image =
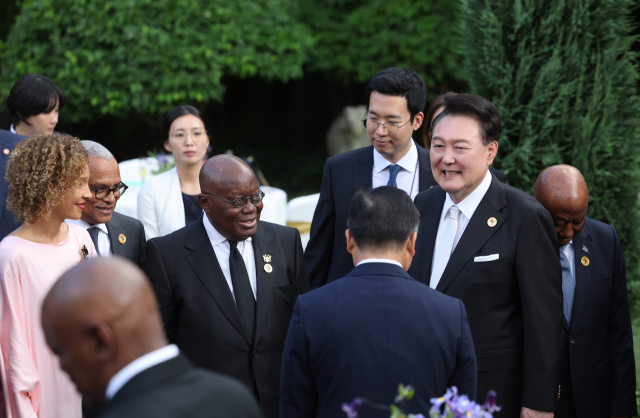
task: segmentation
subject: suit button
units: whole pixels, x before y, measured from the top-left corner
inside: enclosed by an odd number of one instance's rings
[[[253,351],[252,355],[255,359],[258,355],[259,354],[255,351]]]
[[[570,343],[573,344],[575,342],[573,338],[571,337],[569,340]]]

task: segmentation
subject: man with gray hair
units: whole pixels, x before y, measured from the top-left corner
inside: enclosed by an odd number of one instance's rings
[[[93,196],[87,201],[81,218],[77,220],[67,220],[68,223],[74,223],[87,229],[100,256],[106,256],[117,255],[128,259],[142,267],[145,256],[146,241],[143,224],[138,220],[115,212],[116,205],[119,198],[128,188],[121,180],[118,163],[110,151],[99,143],[83,139],[82,143],[89,155],[89,187]]]
[[[399,383],[415,386],[415,397],[404,404],[406,413],[426,413],[431,407],[430,399],[442,397],[448,387],[456,386],[459,392],[475,400],[477,375],[475,351],[464,306],[461,301],[440,293],[415,280],[406,271],[412,263],[420,216],[408,193],[395,187],[383,186],[367,192],[361,190],[355,194],[350,203],[346,234],[346,249],[352,256],[355,267],[347,276],[306,294],[298,296],[285,343],[281,377],[280,416],[289,418],[334,417],[340,414],[341,404],[358,396],[366,396],[373,403],[387,405],[393,403]],[[384,416],[384,411],[366,410],[366,416]]]

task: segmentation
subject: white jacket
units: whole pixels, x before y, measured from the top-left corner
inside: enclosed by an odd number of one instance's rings
[[[185,226],[185,215],[182,194],[177,170],[175,167],[168,171],[149,178],[142,186],[137,198],[137,217],[143,223],[147,240],[160,236],[164,236]]]

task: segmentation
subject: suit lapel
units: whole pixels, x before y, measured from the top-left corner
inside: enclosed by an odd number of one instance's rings
[[[499,181],[493,176],[491,185],[475,211],[451,256],[436,289],[442,292],[444,292],[464,266],[476,253],[502,226],[507,218],[507,214],[503,214],[499,211],[506,206],[506,199],[504,195],[504,191]],[[497,222],[496,226],[492,227],[488,226],[487,220],[492,217],[496,218]]]
[[[228,284],[219,264],[212,246],[201,219],[198,223],[200,227],[193,229],[185,245],[189,249],[193,251],[187,258],[189,264],[198,278],[219,306],[231,323],[250,345],[252,344]]]
[[[431,168],[429,151],[421,147],[416,144],[418,152],[419,168],[419,192],[429,189],[437,184],[434,180]]]
[[[114,213],[110,222],[106,223],[106,227],[108,232],[111,248],[112,254],[124,257],[126,257],[127,249],[126,244],[120,244],[118,237],[122,232],[120,227],[120,223]]]
[[[586,224],[581,233],[574,237],[574,244],[575,280],[576,284],[574,302],[571,326],[572,328],[576,324],[582,311],[586,301],[590,285],[591,271],[591,263],[587,266],[582,265],[581,260],[583,256],[594,257],[589,253],[585,253],[582,249],[585,245],[587,250],[593,252],[596,248],[591,239],[589,230]]]
[[[284,272],[277,271],[278,267],[279,254],[274,246],[270,245],[274,238],[262,228],[259,227],[252,239],[255,260],[256,274],[257,301],[256,324],[256,329],[255,338],[257,342],[265,329],[264,325],[269,312],[270,304],[274,294],[275,276]],[[271,264],[274,270],[268,274],[264,269],[264,265],[267,264],[263,259],[263,255],[271,255]]]
[[[351,196],[361,189],[370,190],[372,187],[373,159],[373,146],[364,148],[363,153],[353,167],[352,175],[353,181],[353,192],[349,195]]]
[[[418,244],[416,250],[416,254],[422,254],[418,260],[414,258],[413,263],[418,262],[424,267],[417,270],[424,272],[425,277],[418,277],[417,280],[429,286],[435,242],[439,225],[443,205],[446,198],[446,193],[441,190],[441,195],[437,197],[430,203],[420,210],[422,216],[429,213],[429,216],[423,218],[418,233]]]

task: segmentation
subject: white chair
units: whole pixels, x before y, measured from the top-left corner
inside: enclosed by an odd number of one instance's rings
[[[318,193],[312,195],[304,196],[292,199],[287,206],[287,226],[294,227],[298,229],[301,235],[302,244],[305,249],[310,237],[310,230],[313,217],[319,198],[320,194]]]

